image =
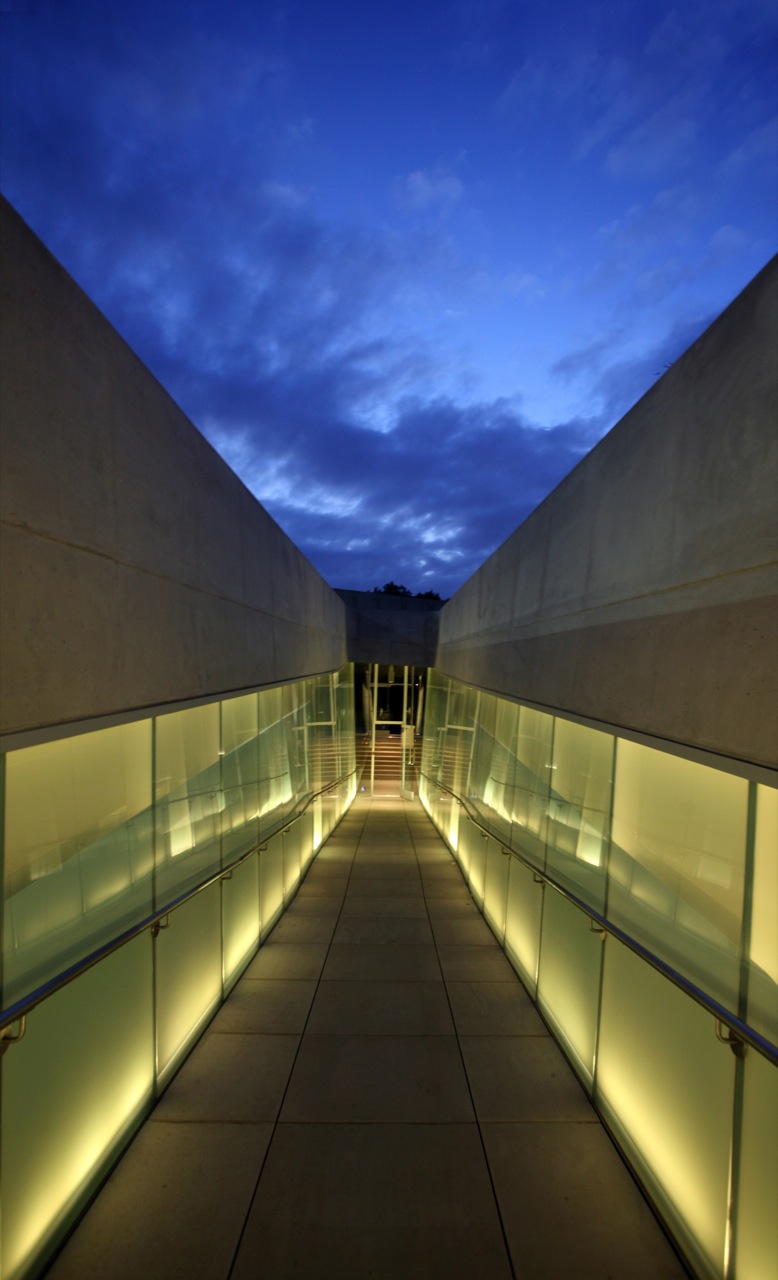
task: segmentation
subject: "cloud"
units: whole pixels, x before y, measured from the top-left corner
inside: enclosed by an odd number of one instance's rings
[[[728,153],[720,163],[721,176],[729,181],[742,181],[753,170],[765,172],[773,178],[775,174],[778,137],[778,118],[774,116],[750,130],[746,137],[737,143]]]
[[[395,184],[395,196],[398,207],[405,213],[425,213],[432,211],[447,214],[462,198],[464,191],[463,183],[457,176],[445,168],[439,166],[433,170],[415,170],[402,179],[398,179]]]
[[[347,423],[339,424],[337,451],[328,448],[326,433],[309,439],[307,450],[298,452],[285,478],[289,488],[267,504],[273,513],[327,576],[340,575],[339,585],[370,588],[391,576],[419,590],[429,585],[447,595],[469,575],[580,459],[593,442],[590,422],[572,422],[546,432],[527,423],[510,405],[498,402],[462,407],[445,398],[425,401],[412,397],[399,404],[392,430],[382,435],[362,432]],[[342,547],[352,547],[348,560],[349,581],[343,582]],[[261,470],[261,441],[255,440],[256,467]],[[313,500],[301,506],[300,493],[310,495]]]
[[[608,149],[605,162],[607,171],[616,178],[631,174],[660,176],[670,171],[679,170],[689,155],[696,141],[699,127],[694,106],[694,99],[689,95],[681,95],[665,103],[623,136],[619,142]]]
[[[607,365],[593,384],[590,402],[608,426],[614,425],[678,359],[696,340],[716,317],[714,313],[705,313],[679,320],[659,339],[638,354],[630,354]]]
[[[600,337],[584,344],[555,361],[551,368],[552,375],[568,382],[585,376],[589,377],[603,366],[609,354],[618,348],[624,336],[624,330],[621,328],[605,333]]]

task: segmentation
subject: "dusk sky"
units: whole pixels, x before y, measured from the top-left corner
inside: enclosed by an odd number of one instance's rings
[[[684,3],[484,0],[393,0],[239,0],[218,4],[173,0],[0,0],[0,179],[4,193],[258,498],[333,586],[368,589],[390,580],[449,596],[744,287],[777,249],[776,7],[772,0],[688,0]]]

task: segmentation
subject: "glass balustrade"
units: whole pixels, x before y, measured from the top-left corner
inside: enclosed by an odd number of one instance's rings
[[[6,1012],[139,925],[154,924],[37,1005],[28,1016],[24,1038],[3,1054],[0,1098],[2,1215],[0,1272],[5,1280],[37,1273],[211,1017],[291,898],[316,851],[351,803],[356,790],[352,667],[338,672],[10,751],[3,756],[3,880],[2,1001]]]
[[[778,1073],[769,1047],[778,1045],[778,790],[723,760],[684,757],[544,710],[499,698],[431,671],[428,678],[420,798],[459,862],[474,898],[696,1274],[721,1280],[778,1275],[778,1243],[773,1207],[778,1201]],[[752,1045],[736,1057],[714,1015],[645,958],[664,964],[768,1043],[767,1057]],[[600,927],[597,916],[646,949],[643,957]]]

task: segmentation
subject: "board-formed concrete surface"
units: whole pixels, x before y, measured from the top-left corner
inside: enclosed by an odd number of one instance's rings
[[[778,429],[778,258],[773,261],[471,578],[442,609],[436,665],[447,674],[491,691],[774,768],[778,765]]]
[[[339,668],[346,661],[345,606],[6,201],[0,200],[2,266],[0,443],[2,467],[0,492],[2,735],[289,680]]]
[[[396,596],[383,593],[337,589],[337,593],[347,605],[347,652],[350,661],[358,662],[430,667],[434,665],[439,625],[439,613],[443,602],[421,598]]]
[[[166,1093],[48,1274],[50,1280],[81,1280],[87,1275],[122,1280],[288,1280],[484,1280],[575,1276],[577,1280],[680,1280],[686,1274],[602,1127],[592,1107],[473,902],[455,862],[418,802],[359,797],[314,862],[297,896]]]

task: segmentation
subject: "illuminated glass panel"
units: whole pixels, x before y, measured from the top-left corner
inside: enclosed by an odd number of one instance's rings
[[[699,1274],[723,1276],[727,1236],[730,1158],[736,1060],[730,1049],[716,1039],[714,1017],[622,945],[610,939],[605,943],[604,972],[597,1061],[596,1098],[629,1156]]]
[[[10,752],[5,759],[3,1003],[5,1007],[152,912],[153,846],[151,812],[151,722],[146,720]]]
[[[600,935],[589,928],[589,918],[554,890],[547,888],[544,897],[537,994],[539,1006],[575,1064],[579,1074],[590,1084],[593,1072],[603,945]]]
[[[778,1273],[778,1216],[775,1209],[778,1204],[778,1082],[776,1068],[758,1053],[747,1051],[743,1062],[744,1082],[739,1158],[737,1166],[738,1182],[735,1190],[734,1275],[752,1280],[773,1280]]]
[[[237,866],[230,877],[222,880],[222,932],[224,984],[227,988],[239,973],[256,948],[259,940],[260,926],[259,882],[259,856],[252,856]]]
[[[221,784],[220,727],[219,702],[158,717],[155,722],[155,781],[157,841],[156,903],[161,908],[187,888],[221,868],[221,814],[224,807],[224,795]]]
[[[747,988],[748,1000],[748,1023],[774,1043],[778,1043],[778,790],[761,785],[756,788],[756,813],[753,882],[751,889],[751,929]]]
[[[601,912],[605,904],[607,856],[613,776],[614,739],[611,735],[556,717],[547,827],[548,854],[546,868],[555,879]]]
[[[222,813],[222,851],[225,865],[248,849],[256,848],[259,838],[259,707],[257,693],[224,701],[221,705],[221,761],[224,802]]]
[[[748,786],[745,779],[629,741],[619,740],[617,753],[608,910],[608,917],[734,1011],[738,1009],[745,871]]]
[[[517,859],[512,857],[510,862],[505,925],[505,949],[530,994],[534,998],[536,992],[544,887],[533,879],[533,873]]]
[[[81,1200],[95,1190],[142,1111],[151,1104],[154,1073],[154,1052],[151,936],[145,932],[45,1001],[29,1017],[25,1038],[8,1050],[2,1060],[2,1233],[0,1237],[0,1273],[8,1280],[30,1270],[30,1263],[70,1225]]]
[[[222,998],[221,918],[221,887],[216,882],[194,896],[170,916],[169,925],[161,929],[155,941],[154,961],[157,1029],[157,1078],[164,1080],[176,1066]]]
[[[516,755],[515,787],[513,796],[511,841],[513,846],[527,856],[539,867],[544,867],[548,817],[548,802],[551,786],[554,719],[549,715],[528,707],[517,708],[519,715]]]

